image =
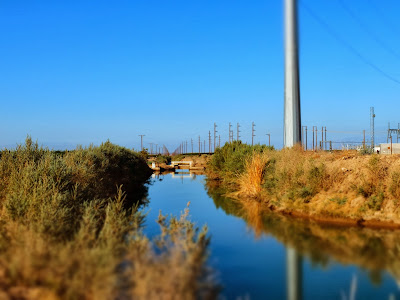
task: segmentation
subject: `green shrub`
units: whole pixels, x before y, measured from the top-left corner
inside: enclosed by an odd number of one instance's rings
[[[368,208],[376,211],[380,210],[381,207],[383,203],[384,199],[384,195],[381,191],[377,196],[371,196],[368,200],[366,204],[367,204]]]
[[[158,163],[160,163],[167,164],[171,162],[171,157],[169,156],[159,155],[157,156],[155,161]]]
[[[335,198],[330,198],[329,200],[336,203],[340,205],[342,205],[346,204],[348,199],[346,198],[348,197],[333,197]]]
[[[240,141],[234,141],[230,143],[226,143],[222,148],[217,148],[208,165],[209,169],[213,172],[216,177],[225,178],[231,178],[243,173],[245,168],[246,160],[254,153],[261,153],[265,151],[271,150],[274,148],[269,146],[261,145],[257,145],[253,146],[245,144]]]

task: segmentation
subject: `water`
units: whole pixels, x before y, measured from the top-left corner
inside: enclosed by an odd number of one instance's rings
[[[190,201],[190,218],[199,226],[207,225],[211,236],[211,249],[210,263],[218,273],[218,278],[223,287],[222,297],[229,299],[245,298],[256,299],[289,299],[287,295],[288,287],[305,299],[400,299],[399,287],[396,278],[400,279],[400,233],[396,231],[324,226],[302,220],[289,218],[273,213],[260,213],[260,206],[256,203],[244,208],[230,199],[222,197],[218,187],[206,186],[204,175],[175,174],[167,174],[154,177],[149,189],[149,210],[145,231],[150,237],[159,233],[159,228],[155,221],[160,210],[164,213],[179,215]],[[298,267],[291,274],[301,279],[287,279],[287,252],[293,252],[298,263]],[[355,298],[351,298],[351,293],[355,294]]]

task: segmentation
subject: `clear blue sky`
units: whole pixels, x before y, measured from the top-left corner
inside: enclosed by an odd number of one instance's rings
[[[256,123],[256,142],[266,141],[265,133],[270,132],[273,143],[280,148],[283,138],[283,1],[262,0],[246,1],[210,0],[194,1],[152,1],[24,1],[2,0],[0,4],[0,85],[1,112],[0,125],[0,147],[13,146],[23,141],[28,134],[50,148],[70,148],[78,144],[97,144],[108,139],[121,145],[138,148],[140,144],[139,134],[145,134],[145,146],[149,142],[167,145],[172,151],[183,140],[197,139],[200,134],[203,140],[216,121],[223,141],[228,137],[228,122],[241,123],[243,140],[251,141],[251,121]],[[400,81],[400,2],[395,0],[303,0],[299,7],[302,116],[303,125],[327,126],[328,130],[369,131],[369,108],[374,105],[376,113],[376,130],[385,130],[389,121],[395,126],[400,122],[399,111],[400,84],[390,80],[374,69],[349,49],[348,45],[387,74]],[[336,33],[336,39],[303,7],[308,7]]]

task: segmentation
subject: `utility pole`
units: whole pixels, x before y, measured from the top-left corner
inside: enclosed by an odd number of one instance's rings
[[[203,153],[206,153],[206,141],[205,139],[203,143],[204,151]]]
[[[313,148],[312,146],[313,151],[315,151],[315,147],[316,143],[315,140],[316,130],[316,126],[313,126],[313,130],[312,128],[313,132]]]
[[[321,150],[325,149],[324,148],[324,128],[322,125],[321,134]]]
[[[191,139],[191,152],[193,155],[193,139]]]
[[[209,130],[209,154],[211,154],[211,147],[212,149],[211,140],[211,133]]]
[[[374,150],[375,145],[374,142],[374,117],[375,119],[374,107],[370,107],[370,123],[371,139],[371,148],[373,152]]]
[[[303,144],[303,150],[304,148],[307,152],[307,126],[302,126],[302,137],[305,137],[305,141]],[[302,140],[303,142],[304,140],[304,139]],[[305,135],[304,133],[305,131]]]
[[[268,146],[270,146],[270,134],[266,134],[268,137]]]
[[[255,125],[254,122],[252,122],[252,147],[254,144],[254,139],[255,133],[254,135],[255,129],[254,130]]]
[[[365,142],[365,130],[363,130],[363,149],[365,150],[366,147]]]
[[[220,149],[221,136],[219,134],[219,141],[218,146]]]
[[[158,144],[154,144],[156,145],[155,152],[156,156],[158,153]]]
[[[214,151],[215,153],[216,145],[216,137],[217,129],[216,131],[217,126],[215,122],[214,125]]]
[[[149,143],[150,145],[150,153],[152,156],[153,152],[153,143]]]
[[[231,143],[233,139],[231,136],[231,122],[229,122],[229,143]]]
[[[301,142],[301,123],[300,100],[299,68],[298,57],[298,42],[297,19],[297,0],[285,0],[285,66],[284,109],[284,147],[292,147],[296,144]]]
[[[143,137],[146,135],[139,135],[141,138],[141,151],[143,151]]]
[[[201,155],[201,147],[200,134],[199,137],[199,155]]]
[[[237,125],[237,141],[241,140],[240,139],[240,133],[239,135],[240,131],[239,129],[240,127],[239,123],[238,122]]]

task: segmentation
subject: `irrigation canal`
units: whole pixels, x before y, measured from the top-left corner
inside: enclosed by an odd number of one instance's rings
[[[253,207],[243,208],[237,203],[222,196],[223,192],[216,187],[206,185],[205,175],[194,175],[184,169],[176,172],[162,175],[153,175],[152,182],[149,187],[149,203],[146,209],[148,213],[145,230],[148,235],[153,236],[159,234],[159,227],[155,221],[159,213],[179,215],[190,201],[190,219],[200,226],[207,224],[211,240],[209,264],[216,270],[218,279],[223,288],[221,298],[226,299],[282,299],[400,299],[399,285],[400,281],[400,232],[385,230],[324,226],[314,223],[270,213],[259,215],[257,204]]]

